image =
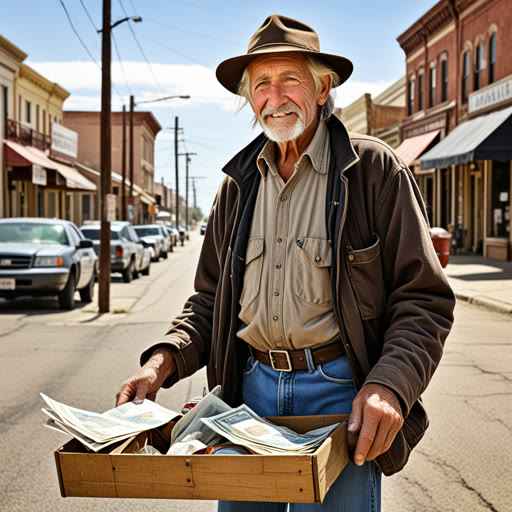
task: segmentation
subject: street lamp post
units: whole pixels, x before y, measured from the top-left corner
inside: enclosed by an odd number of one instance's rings
[[[188,200],[189,194],[189,164],[191,160],[190,156],[198,154],[196,153],[187,152],[185,153],[181,153],[177,156],[186,156],[186,188],[185,209],[186,207],[185,213],[185,225],[188,232],[189,229],[189,198]]]
[[[139,17],[126,17],[111,24],[111,0],[103,0],[103,8],[102,29],[98,30],[102,35],[102,91],[100,129],[100,167],[101,171],[100,186],[100,239],[99,262],[99,287],[98,304],[100,313],[105,313],[110,310],[110,221],[107,210],[107,196],[111,191],[111,31],[114,27],[127,20],[139,22],[143,19]]]

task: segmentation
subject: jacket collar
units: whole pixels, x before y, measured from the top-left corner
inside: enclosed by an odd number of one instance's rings
[[[238,153],[223,167],[223,171],[232,178],[241,186],[250,181],[256,172],[259,172],[256,164],[258,156],[268,140],[265,134],[261,133],[243,149]],[[348,133],[344,125],[332,114],[327,122],[330,139],[331,156],[334,160],[334,164],[339,174],[343,173],[354,164],[360,160],[352,144]]]

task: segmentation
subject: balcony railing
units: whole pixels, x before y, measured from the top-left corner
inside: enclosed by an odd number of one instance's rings
[[[51,141],[50,136],[41,133],[19,122],[9,119],[8,118],[7,131],[7,138],[15,141],[27,146],[32,146],[44,151],[50,148]]]

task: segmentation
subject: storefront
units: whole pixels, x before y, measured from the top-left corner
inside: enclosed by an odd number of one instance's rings
[[[510,229],[512,154],[512,106],[475,117],[458,125],[447,137],[420,158],[421,169],[451,169],[452,181],[454,186],[449,205],[444,207],[451,209],[456,223],[455,227],[459,246],[466,252],[482,253],[485,257],[507,260],[511,259],[512,234]]]
[[[56,217],[80,222],[80,215],[78,209],[79,198],[81,193],[95,193],[97,189],[96,185],[84,177],[73,167],[64,163],[49,158],[45,152],[33,146],[25,146],[12,140],[4,140],[4,154],[7,178],[7,192],[6,216],[13,217],[17,216]]]

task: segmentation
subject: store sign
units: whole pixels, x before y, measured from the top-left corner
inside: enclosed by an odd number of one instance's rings
[[[45,186],[47,185],[47,171],[41,166],[33,163],[32,168],[32,183],[36,185],[40,185]]]
[[[114,194],[107,194],[106,197],[107,215],[107,219],[105,219],[109,222],[112,222],[116,220],[116,210],[117,196]]]
[[[78,133],[67,128],[58,123],[53,122],[51,126],[51,150],[61,153],[74,158],[77,158],[78,142]]]
[[[470,94],[468,112],[471,113],[488,107],[497,104],[501,103],[512,98],[512,78],[480,91]]]

